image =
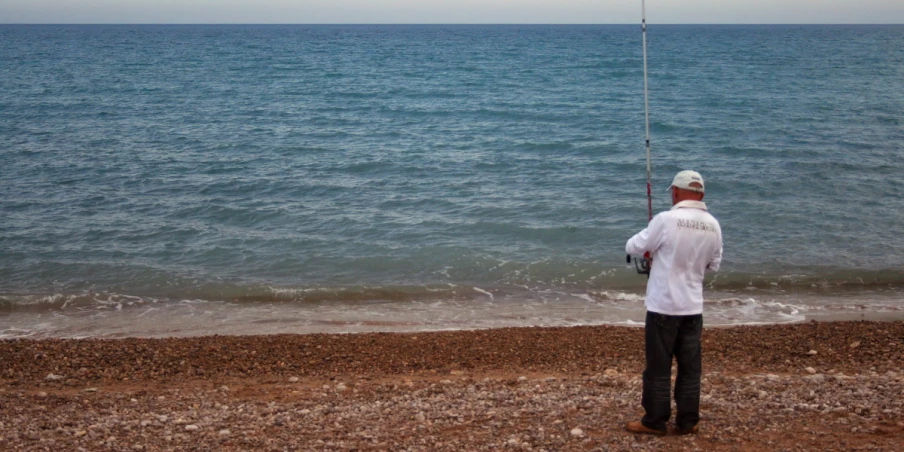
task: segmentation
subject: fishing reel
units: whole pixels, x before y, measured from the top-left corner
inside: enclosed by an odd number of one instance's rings
[[[638,274],[644,274],[649,276],[651,268],[652,263],[652,259],[649,253],[645,253],[643,258],[632,257],[631,255],[626,255],[627,264],[631,264],[633,258],[633,260],[636,270]]]

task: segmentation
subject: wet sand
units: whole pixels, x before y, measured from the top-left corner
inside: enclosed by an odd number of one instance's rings
[[[645,437],[624,432],[624,422],[639,419],[643,341],[642,328],[618,327],[520,328],[453,332],[326,335],[228,336],[162,339],[70,340],[0,340],[0,450],[664,450],[897,450],[904,441],[904,322],[812,322],[803,324],[705,329],[703,338],[704,371],[700,434],[688,436]]]

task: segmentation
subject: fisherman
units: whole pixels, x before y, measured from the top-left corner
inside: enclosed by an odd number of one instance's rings
[[[676,425],[678,434],[694,434],[698,431],[701,372],[701,345],[704,271],[718,271],[721,262],[722,250],[722,234],[718,221],[708,213],[704,201],[704,182],[702,176],[694,171],[684,170],[676,175],[670,187],[673,207],[653,217],[646,228],[631,238],[626,245],[626,253],[635,255],[650,254],[652,261],[646,292],[645,346],[646,366],[643,375],[642,405],[646,413],[641,420],[627,423],[626,430],[635,433],[666,435],[671,412],[671,370],[673,355],[677,361],[677,374],[674,391],[677,408]]]

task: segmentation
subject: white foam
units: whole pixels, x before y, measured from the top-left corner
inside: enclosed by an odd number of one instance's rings
[[[488,296],[492,300],[494,300],[494,298],[493,294],[485,290],[481,289],[477,287],[473,287],[473,290],[478,291],[476,292],[482,293]]]
[[[588,294],[569,294],[572,296],[581,299],[591,302],[597,301]]]
[[[640,294],[620,292],[616,291],[604,291],[599,293],[610,300],[621,301],[641,302],[645,301],[645,296]]]
[[[139,318],[140,318],[153,311],[155,311],[158,309],[151,307],[153,308],[149,308],[142,313],[137,316]]]

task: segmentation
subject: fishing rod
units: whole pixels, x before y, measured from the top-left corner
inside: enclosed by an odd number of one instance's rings
[[[652,205],[651,182],[651,147],[649,118],[647,52],[646,39],[645,0],[642,0],[642,33],[643,55],[643,74],[644,96],[645,122],[646,172],[647,180],[647,188],[648,221],[651,221],[653,217]],[[650,253],[646,252],[642,258],[634,258],[635,267],[638,273],[649,275],[652,261]],[[629,265],[632,260],[632,256],[628,255],[627,260]]]

